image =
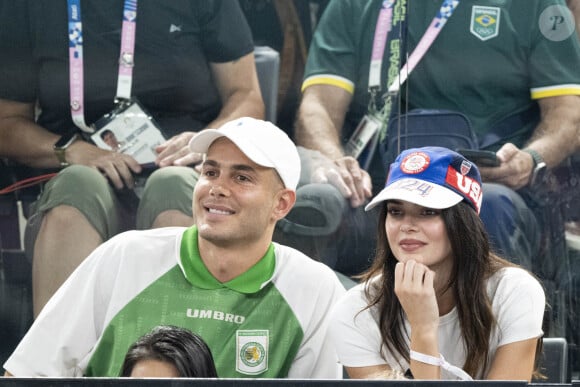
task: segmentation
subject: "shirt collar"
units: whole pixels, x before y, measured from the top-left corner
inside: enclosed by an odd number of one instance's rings
[[[196,226],[192,226],[185,231],[182,238],[180,250],[180,266],[186,278],[193,285],[205,289],[214,289],[227,288],[242,293],[250,294],[255,293],[261,289],[271,280],[275,267],[275,260],[274,245],[271,243],[266,253],[258,262],[245,272],[232,280],[223,283],[217,280],[209,271],[202,260],[199,252],[198,243],[198,231]]]

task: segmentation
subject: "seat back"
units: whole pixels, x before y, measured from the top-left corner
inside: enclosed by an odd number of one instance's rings
[[[277,51],[267,46],[255,46],[254,53],[257,73],[261,91],[265,106],[265,119],[275,124],[276,124],[277,107],[279,74],[280,66],[280,57]]]
[[[4,249],[15,249],[20,248],[19,228],[17,206],[17,199],[15,193],[9,193],[0,195],[0,251]],[[9,167],[4,159],[0,158],[0,189],[4,188],[12,184],[15,180],[11,168]]]
[[[448,148],[452,150],[462,149],[478,149],[478,139],[467,116],[459,112],[455,111],[432,109],[414,109],[403,115],[394,117],[389,121],[386,138],[380,146],[381,155],[385,165],[389,165],[401,151],[411,148],[426,146],[439,146]]]
[[[540,370],[546,377],[546,379],[532,380],[532,382],[551,383],[569,383],[570,378],[568,368],[568,347],[566,339],[562,337],[545,337],[543,340],[543,349],[540,361]]]

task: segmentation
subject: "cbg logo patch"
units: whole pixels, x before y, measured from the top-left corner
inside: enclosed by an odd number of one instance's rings
[[[236,350],[237,354],[236,359],[236,371],[249,375],[256,375],[262,373],[268,369],[268,354],[269,334],[269,330],[238,330],[236,333]]]
[[[495,37],[499,34],[500,17],[501,13],[500,8],[496,7],[477,6],[473,6],[472,10],[470,26],[470,32],[481,40],[485,41]]]

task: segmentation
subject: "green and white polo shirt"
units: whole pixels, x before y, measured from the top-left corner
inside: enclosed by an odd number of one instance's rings
[[[226,283],[220,283],[208,271],[200,258],[197,246],[197,228],[187,228],[171,228],[127,232],[103,244],[85,260],[50,301],[5,365],[5,369],[17,376],[118,376],[127,348],[142,335],[157,325],[173,325],[185,327],[199,334],[211,347],[219,377],[314,378],[340,378],[341,372],[333,346],[326,338],[329,310],[345,290],[329,268],[293,249],[273,243],[264,257],[244,274]]]

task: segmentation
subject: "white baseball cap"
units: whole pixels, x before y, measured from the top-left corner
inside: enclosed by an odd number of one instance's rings
[[[198,153],[206,153],[213,142],[219,138],[226,137],[236,145],[247,157],[258,165],[275,169],[286,187],[295,191],[300,177],[301,164],[298,152],[295,145],[286,133],[270,122],[248,117],[243,117],[226,123],[217,129],[204,129],[190,140],[189,146],[192,151]]]

